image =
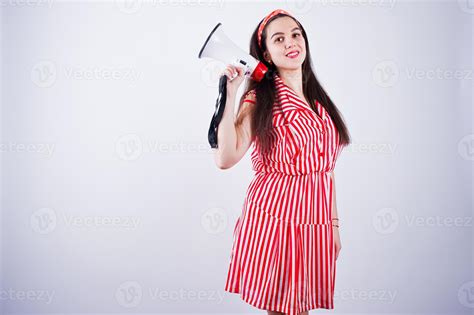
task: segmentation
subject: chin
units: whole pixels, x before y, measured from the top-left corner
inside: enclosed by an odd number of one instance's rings
[[[298,58],[294,60],[289,60],[286,58],[283,63],[283,66],[286,68],[294,68],[301,67],[304,62],[305,59],[303,55],[301,58]]]
[[[303,62],[304,61],[300,61],[298,62],[290,63],[286,63],[279,68],[282,68],[288,70],[296,70],[301,69]]]

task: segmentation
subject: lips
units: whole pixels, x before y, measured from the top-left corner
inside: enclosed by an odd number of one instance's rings
[[[286,56],[290,58],[294,58],[298,56],[299,55],[299,51],[295,50],[293,50],[286,54]]]

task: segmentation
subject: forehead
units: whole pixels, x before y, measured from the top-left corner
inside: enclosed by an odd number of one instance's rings
[[[298,27],[298,25],[291,17],[285,16],[284,17],[280,17],[274,20],[267,25],[267,30],[266,28],[267,33],[267,37],[271,37],[274,33],[278,32],[289,33],[293,28]]]

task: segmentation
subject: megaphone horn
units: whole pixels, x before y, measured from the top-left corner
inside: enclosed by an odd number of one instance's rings
[[[268,69],[264,64],[240,48],[226,36],[223,30],[222,23],[218,23],[214,28],[207,38],[199,53],[198,58],[206,57],[218,60],[226,64],[232,64],[236,66],[241,65],[245,67],[245,75],[249,75],[254,80],[258,82],[261,81]]]

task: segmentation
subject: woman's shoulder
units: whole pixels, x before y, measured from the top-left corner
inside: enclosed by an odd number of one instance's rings
[[[252,116],[253,111],[254,112],[256,101],[256,95],[255,90],[251,90],[242,95],[241,100],[239,106],[237,117],[236,124],[239,125],[243,122],[244,118]]]
[[[254,103],[256,102],[256,93],[255,89],[252,89],[245,93],[245,94],[243,98],[243,102],[247,102]]]
[[[245,95],[247,98],[247,96],[256,97],[256,90],[254,89],[252,89],[248,91]]]

